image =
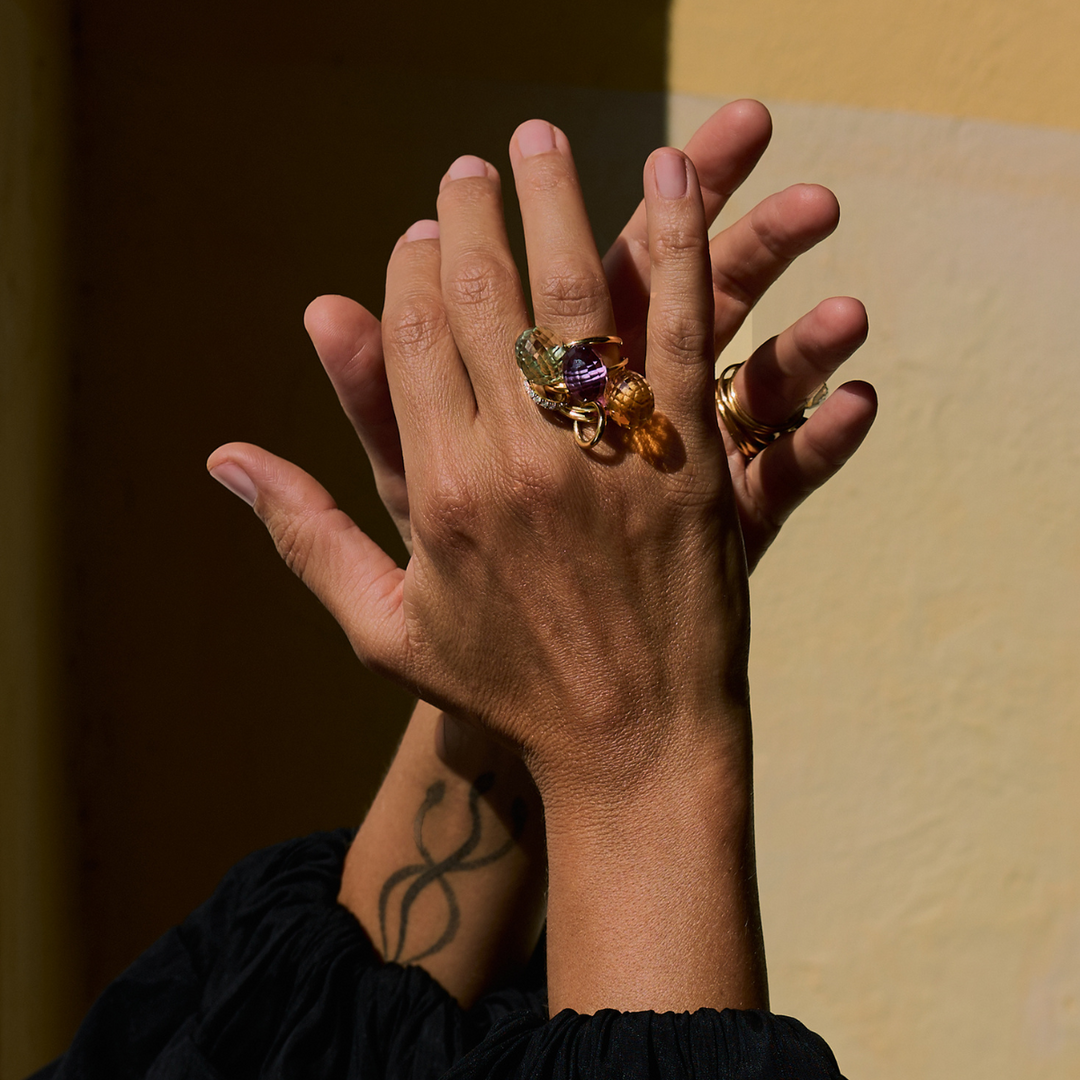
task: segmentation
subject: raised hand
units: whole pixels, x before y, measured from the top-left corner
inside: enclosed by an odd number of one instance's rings
[[[858,447],[873,421],[876,405],[872,389],[864,383],[850,383],[838,389],[795,435],[781,439],[749,464],[729,442],[729,461],[749,566],[753,569],[789,514],[840,468]],[[379,321],[353,300],[326,295],[313,302],[304,318],[313,343],[369,456],[380,495],[408,545],[409,541],[408,494],[402,464],[399,434],[383,366]],[[714,343],[718,353],[726,346],[753,305],[792,261],[831,233],[839,220],[836,199],[824,188],[800,184],[768,199],[710,243],[715,309]],[[811,391],[832,374],[866,338],[866,315],[861,303],[850,298],[827,299],[778,336],[761,346],[743,367],[736,377],[736,391],[750,412],[766,423],[782,423]],[[685,149],[700,176],[706,219],[712,221],[753,169],[770,140],[771,122],[765,107],[751,100],[727,104],[699,129]],[[644,205],[639,207],[603,261],[611,307],[631,355],[641,364],[650,285]]]
[[[644,203],[600,266],[589,236],[565,139],[546,124],[531,121],[515,136],[512,155],[530,242],[530,274],[538,308],[534,319],[570,336],[610,332],[617,326],[639,368],[645,360],[645,320],[653,282]],[[349,857],[341,898],[377,937],[379,879],[414,861],[412,821],[432,781],[458,786],[461,805],[475,776],[492,767],[531,806],[529,778],[489,742],[421,707]],[[429,475],[431,464],[416,456],[409,472],[384,360],[382,327],[363,307],[341,297],[323,297],[311,304],[304,321],[371,461],[378,489],[408,546],[412,541],[409,480]],[[727,441],[731,487],[751,569],[789,513],[854,452],[874,417],[873,392],[863,384],[850,384],[835,393],[801,430],[778,441],[750,463]],[[457,886],[464,912],[459,937],[441,952],[419,962],[465,1003],[529,955],[543,911],[544,837],[526,830],[525,848]],[[800,186],[771,197],[713,241],[709,249],[713,283],[712,349],[723,349],[754,302],[795,256],[830,233],[838,220],[835,200],[824,189]],[[358,581],[354,572],[328,577],[312,565],[347,564],[351,553],[368,554],[353,525],[341,518],[328,495],[292,467],[246,447],[234,459],[222,449],[209,462],[219,478],[258,507],[294,568],[320,592],[344,597]],[[867,327],[861,304],[844,298],[825,301],[754,354],[735,380],[740,399],[761,421],[779,423],[862,342]],[[729,902],[742,930],[720,948],[713,971],[727,985],[700,996],[665,998],[670,1003],[763,1004],[765,994],[753,890],[737,876],[753,869],[749,813],[714,834],[729,847]],[[702,220],[711,220],[754,166],[770,135],[768,113],[754,102],[738,102],[723,109],[698,131],[687,150],[701,172]],[[642,981],[631,971],[585,963],[617,997],[602,999],[623,1008],[650,1002],[655,970]],[[579,877],[565,891],[566,835],[574,835],[577,811],[567,831],[556,800],[547,831],[555,830],[554,901],[578,895]],[[354,611],[380,603],[399,587],[392,561],[384,559],[354,598]],[[553,969],[578,1008],[594,1002],[571,963]],[[409,934],[441,940],[446,915],[435,907],[426,923],[414,912]],[[727,806],[747,805],[750,782],[736,770],[719,780],[732,797]],[[409,230],[409,241],[433,241],[439,229],[423,221]],[[522,152],[536,138],[554,138],[557,154]],[[525,692],[522,716],[527,727],[538,701]],[[500,735],[528,749],[511,724]],[[471,159],[487,181],[494,182],[493,170]],[[601,936],[621,922],[614,916],[600,925]],[[453,753],[446,754],[447,731],[457,732]],[[588,863],[600,873],[605,851]],[[633,904],[626,913],[633,922],[642,912]],[[583,961],[580,948],[560,955]],[[681,820],[677,805],[664,824]],[[446,449],[436,442],[432,450],[440,461]]]
[[[385,367],[408,487],[412,556],[402,570],[334,506],[329,494],[301,470],[254,447],[232,444],[211,455],[210,470],[255,506],[286,560],[332,611],[363,660],[519,749],[543,797],[550,863],[550,987],[553,1006],[681,1008],[763,1003],[764,990],[755,914],[749,806],[748,613],[742,538],[713,401],[714,318],[705,210],[694,169],[678,151],[661,150],[646,165],[645,185],[651,292],[645,363],[658,403],[649,454],[616,432],[589,453],[579,449],[564,423],[529,400],[511,355],[513,342],[530,321],[506,240],[497,174],[479,158],[458,159],[444,180],[438,222],[419,222],[406,233],[389,262],[383,332]],[[536,316],[567,339],[613,332],[613,312],[562,133],[536,122],[519,130],[511,152],[524,222]],[[668,935],[696,933],[690,957],[661,948]],[[634,837],[629,876],[620,845]]]

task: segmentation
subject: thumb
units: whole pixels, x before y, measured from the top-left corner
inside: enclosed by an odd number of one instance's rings
[[[250,506],[266,526],[283,560],[322,602],[347,635],[357,655],[365,665],[401,681],[407,679],[406,664],[408,649],[402,602],[404,571],[339,508],[324,487],[298,466],[249,443],[230,443],[215,450],[206,463],[211,475]]]

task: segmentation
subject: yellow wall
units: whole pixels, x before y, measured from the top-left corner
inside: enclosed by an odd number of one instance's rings
[[[789,524],[753,582],[755,632],[752,671],[758,756],[759,863],[774,1009],[800,1017],[830,1040],[846,1075],[878,1079],[1073,1078],[1080,1074],[1080,707],[1080,453],[1077,449],[1080,366],[1074,326],[1080,271],[1080,8],[1065,4],[793,3],[770,0],[747,7],[679,0],[673,10],[669,110],[672,142],[681,140],[722,100],[745,93],[763,97],[776,119],[775,144],[732,210],[796,180],[822,181],[837,190],[844,212],[839,234],[789,272],[754,315],[756,344],[826,295],[857,294],[868,304],[872,333],[849,375],[874,381],[881,395],[880,420],[858,457]]]
[[[73,927],[72,890],[74,863],[64,764],[57,564],[57,520],[66,325],[66,254],[63,248],[66,152],[67,26],[62,4],[0,0],[0,508],[0,797],[0,1078],[15,1080],[56,1052],[71,1034],[80,964]]]
[[[719,3],[714,0],[673,0],[669,87],[673,92],[700,95],[729,94],[951,116],[976,117],[1043,126],[1080,128],[1077,43],[1080,39],[1080,8],[1070,0],[1034,0],[1021,4],[1008,0],[909,0],[906,4],[881,0],[764,0],[752,4]]]

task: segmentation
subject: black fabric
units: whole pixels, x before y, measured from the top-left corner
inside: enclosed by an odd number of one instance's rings
[[[567,1011],[545,1019],[542,972],[522,985],[488,994],[466,1012],[424,970],[381,963],[356,919],[335,901],[351,832],[343,830],[293,841],[252,855],[232,870],[210,900],[138,959],[94,1004],[66,1055],[37,1073],[32,1080],[356,1080],[496,1080],[531,1077],[555,1080],[712,1078],[716,1080],[843,1080],[826,1044],[797,1021],[768,1013],[702,1010],[693,1014],[602,1012],[591,1018]]]

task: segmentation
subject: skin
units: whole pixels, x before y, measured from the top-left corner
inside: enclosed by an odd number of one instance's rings
[[[450,926],[450,904],[440,885],[449,888],[461,917],[449,941],[414,962],[423,967],[463,1005],[471,1005],[485,990],[516,980],[535,950],[546,913],[546,852],[541,798],[519,757],[472,729],[457,725],[451,730],[462,735],[447,754],[442,731],[446,719],[438,708],[419,702],[388,772],[347,856],[339,900],[354,913],[382,955],[393,959],[399,939],[405,943],[397,962],[405,962],[443,940]],[[386,887],[405,867],[419,865],[415,825],[432,785],[443,785],[443,799],[423,822],[423,839],[437,858],[447,858],[470,836],[469,794],[476,778],[491,775],[494,784],[479,800],[481,833],[474,855],[497,853],[510,841],[509,851],[487,865],[445,873],[418,893],[408,910],[407,932],[403,933],[401,916],[409,886],[420,882],[415,874],[388,891]],[[515,802],[524,809],[524,828],[514,835]],[[380,919],[380,899],[387,892],[384,917]],[[389,947],[383,947],[382,925],[386,925]]]
[[[658,152],[646,168],[644,201],[602,264],[594,250],[565,136],[540,121],[522,125],[510,147],[528,246],[535,321],[571,338],[620,330],[634,365],[645,366],[675,437],[660,468],[631,453],[600,467],[523,397],[504,345],[529,323],[502,231],[498,176],[479,158],[458,159],[442,182],[438,222],[417,222],[391,257],[383,327],[360,306],[337,296],[316,300],[305,317],[313,341],[370,458],[382,497],[414,553],[405,572],[370,544],[309,476],[258,449],[234,443],[211,456],[211,472],[255,505],[286,558],[342,622],[359,655],[469,720],[466,727],[421,705],[345,867],[341,898],[379,942],[379,893],[395,871],[416,858],[416,815],[436,779],[445,786],[439,841],[453,848],[476,776],[499,777],[480,802],[492,842],[510,835],[508,801],[522,800],[531,813],[507,856],[455,881],[462,924],[452,943],[419,962],[464,1002],[511,973],[530,953],[543,913],[544,830],[550,859],[549,973],[552,1008],[680,1008],[766,1004],[763,955],[753,880],[749,713],[745,683],[747,621],[743,553],[753,567],[789,513],[852,454],[874,418],[874,393],[862,383],[842,387],[800,428],[749,463],[718,434],[711,403],[712,361],[759,296],[796,256],[833,231],[839,215],[834,197],[806,184],[772,196],[708,244],[703,229],[754,165],[769,140],[768,114],[756,103],[738,102],[712,117],[686,148],[702,177],[675,151]],[[736,379],[740,400],[763,421],[781,421],[863,341],[867,321],[857,300],[827,300],[756,352]],[[574,587],[532,595],[535,567],[505,555],[537,548],[563,553],[556,579]],[[410,935],[431,942],[447,917],[439,892],[430,889],[410,910]],[[684,177],[685,193],[666,199],[656,187],[657,168]],[[435,356],[444,377],[435,400],[419,370]],[[620,675],[583,695],[580,668]],[[669,947],[672,940],[694,941],[691,957]],[[634,589],[611,567],[634,566]],[[468,643],[494,640],[501,646],[478,654]],[[513,638],[501,628],[524,625],[533,632]]]

